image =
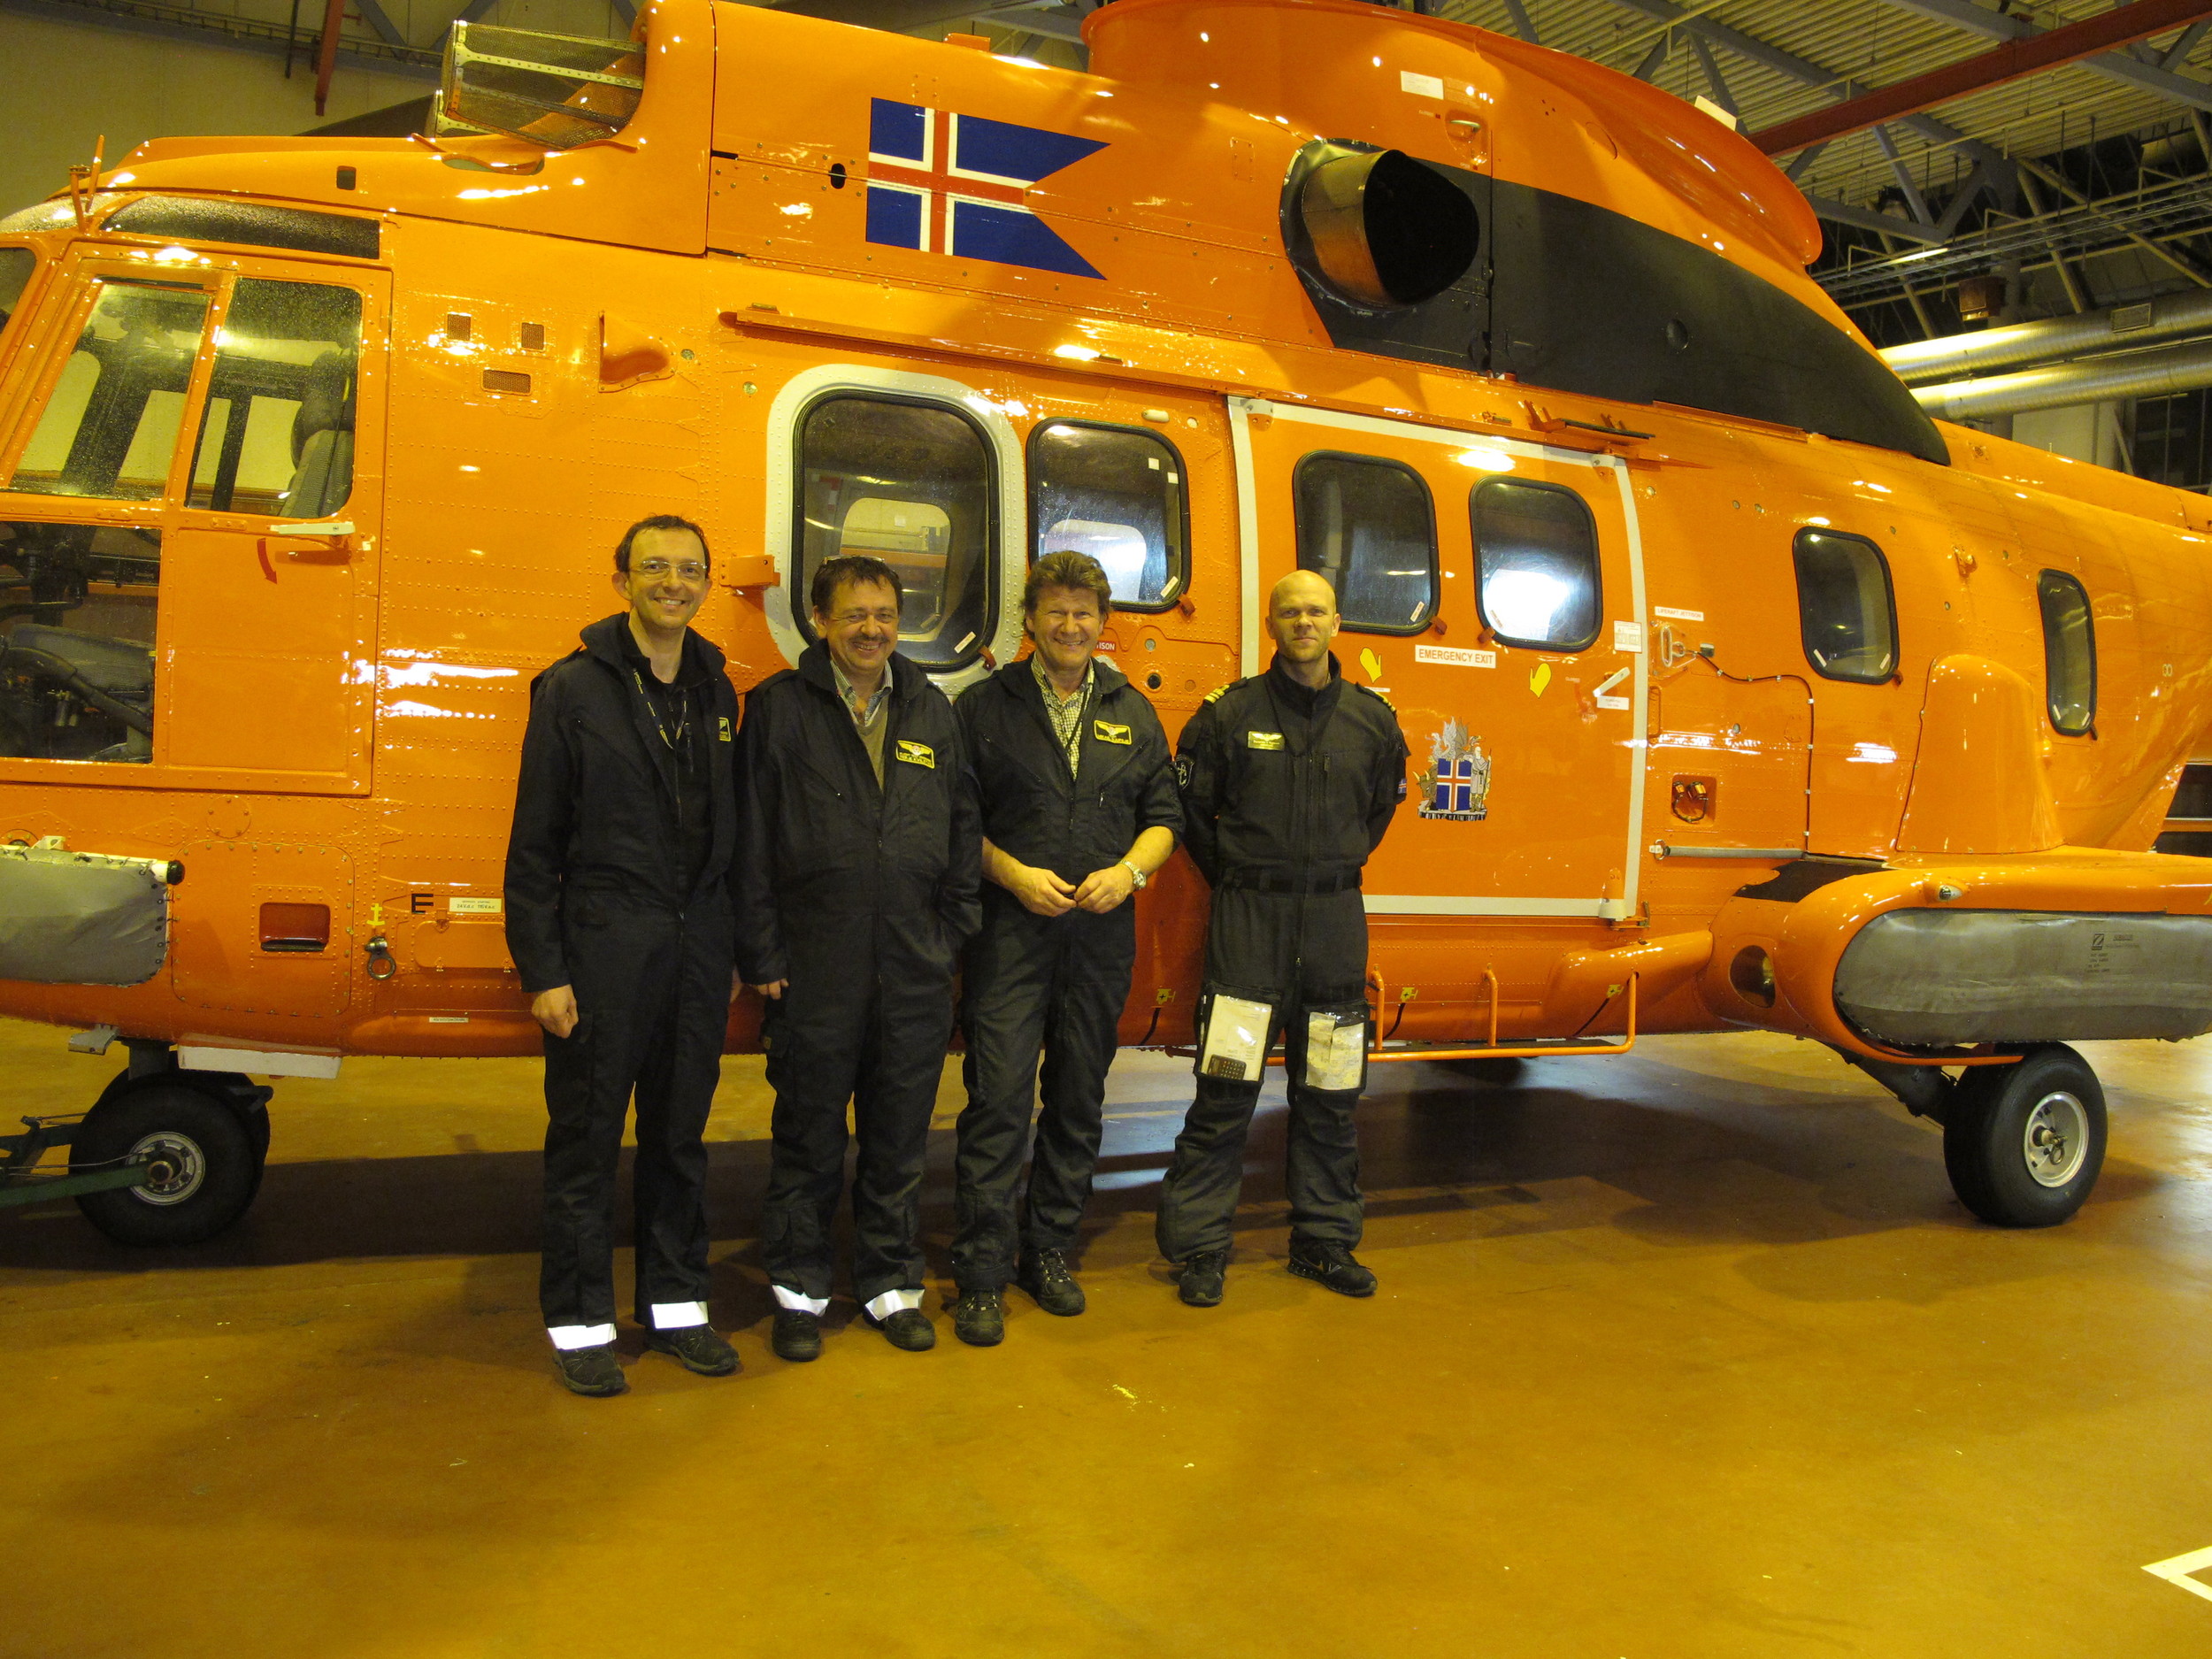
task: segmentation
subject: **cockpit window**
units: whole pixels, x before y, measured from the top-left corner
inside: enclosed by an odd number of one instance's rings
[[[30,250],[22,248],[0,248],[0,330],[5,329],[35,268],[35,257]]]
[[[103,282],[73,353],[64,365],[8,488],[29,494],[146,501],[163,494],[180,432],[191,373],[208,311],[209,295],[198,290],[132,281]]]
[[[295,519],[316,519],[338,511],[351,491],[357,370],[363,303],[357,290],[333,285],[247,279],[239,280],[218,337],[217,354],[191,469],[188,503],[190,506]]]
[[[162,560],[160,531],[148,526],[102,526],[0,519],[0,757],[147,764],[153,754],[157,624]]]

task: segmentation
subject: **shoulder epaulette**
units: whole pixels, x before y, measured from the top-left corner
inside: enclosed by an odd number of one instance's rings
[[[1357,686],[1356,688],[1364,691],[1379,701],[1395,715],[1395,705],[1381,690],[1367,686]]]
[[[1214,688],[1206,694],[1202,701],[1206,703],[1211,703],[1221,698],[1231,687],[1226,684]]]

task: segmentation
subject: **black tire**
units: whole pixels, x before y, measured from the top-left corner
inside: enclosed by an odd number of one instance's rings
[[[1495,1087],[1513,1087],[1520,1081],[1527,1068],[1527,1061],[1519,1057],[1477,1057],[1440,1062],[1446,1069],[1467,1079]]]
[[[2033,1047],[2016,1065],[1969,1067],[1945,1106],[1944,1141],[1945,1164],[1957,1197],[1978,1217],[1992,1225],[2014,1227],[2050,1226],[2069,1219],[2085,1203],[2101,1171],[2107,1140],[2107,1111],[2101,1087],[2088,1062],[2069,1046],[2051,1044]]]
[[[231,1225],[245,1211],[257,1189],[261,1167],[253,1134],[239,1111],[223,1101],[189,1085],[162,1079],[105,1097],[87,1115],[72,1144],[72,1171],[109,1167],[135,1156],[153,1156],[162,1177],[148,1186],[80,1194],[75,1202],[93,1225],[118,1242],[147,1247],[203,1242]]]

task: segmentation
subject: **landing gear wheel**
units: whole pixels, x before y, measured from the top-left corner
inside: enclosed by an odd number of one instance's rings
[[[1945,1107],[1944,1147],[1947,1169],[1958,1198],[1980,1218],[1998,1226],[2051,1226],[2070,1218],[2085,1202],[2100,1173],[2107,1140],[2107,1114],[2101,1086],[2087,1061],[2064,1044],[2037,1045],[2016,1065],[1970,1067]]]
[[[258,1187],[261,1168],[255,1133],[232,1106],[190,1085],[162,1081],[104,1098],[86,1117],[72,1144],[72,1171],[111,1167],[120,1162],[142,1161],[150,1165],[150,1179],[142,1187],[80,1194],[75,1201],[92,1225],[119,1243],[152,1246],[198,1243],[226,1229],[244,1212]]]

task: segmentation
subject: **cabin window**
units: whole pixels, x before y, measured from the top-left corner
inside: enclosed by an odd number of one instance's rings
[[[1162,610],[1173,603],[1187,580],[1187,508],[1182,462],[1175,449],[1160,437],[1145,431],[1057,420],[1038,426],[1029,442],[1033,559],[1067,549],[1089,554],[1106,570],[1116,607],[1132,611]]]
[[[2090,731],[2095,715],[2096,671],[2093,618],[2089,601],[2082,584],[2070,574],[2046,569],[2038,579],[2038,594],[2044,631],[2047,709],[2052,726],[2061,733],[2078,736]]]
[[[144,764],[151,759],[155,648],[161,546],[157,530],[0,520],[0,757]]]
[[[180,428],[189,381],[210,301],[204,292],[137,282],[102,282],[76,347],[58,377],[35,428],[17,465],[8,488],[19,492],[104,499],[150,500],[163,495]]]
[[[362,297],[353,288],[323,284],[245,279],[238,281],[218,336],[216,357],[193,461],[188,505],[296,520],[321,518],[342,507],[351,491],[357,373],[361,333]]]
[[[1872,541],[1858,536],[1809,527],[1799,531],[1794,542],[1794,559],[1800,598],[1802,643],[1809,662],[1822,676],[1841,680],[1878,684],[1892,678],[1897,667],[1895,610],[1890,576],[1883,553]]]
[[[822,562],[843,555],[870,555],[892,566],[903,586],[901,652],[918,665],[938,672],[972,662],[989,636],[997,552],[992,452],[983,433],[964,415],[945,405],[884,396],[840,394],[823,398],[805,412],[799,434],[797,570],[792,610],[806,638],[812,640],[809,587]]]
[[[1343,626],[1349,630],[1402,634],[1426,627],[1434,609],[1437,583],[1437,546],[1432,508],[1427,487],[1412,469],[1394,461],[1347,454],[1317,453],[1300,460],[1293,480],[1299,567],[1322,575],[1335,589]]]
[[[1564,487],[1519,480],[1491,479],[1476,487],[1470,496],[1471,524],[1478,568],[1478,602],[1482,621],[1498,641],[1508,645],[1556,651],[1578,651],[1594,643],[1598,635],[1602,606],[1595,521],[1582,497]]]

